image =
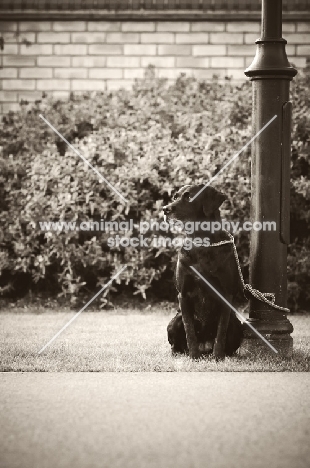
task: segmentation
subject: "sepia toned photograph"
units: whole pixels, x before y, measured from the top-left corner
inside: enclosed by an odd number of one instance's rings
[[[310,468],[310,0],[0,0],[0,418],[0,468]]]

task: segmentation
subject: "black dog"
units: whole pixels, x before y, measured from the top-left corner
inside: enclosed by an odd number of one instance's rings
[[[194,245],[190,250],[180,249],[176,270],[176,284],[178,292],[180,311],[171,321],[168,326],[168,339],[173,352],[189,352],[190,358],[197,358],[204,354],[212,352],[217,359],[222,359],[226,355],[230,355],[239,348],[243,335],[243,328],[241,323],[236,317],[234,313],[225,303],[190,267],[193,266],[231,305],[240,295],[244,298],[243,289],[234,255],[232,243],[228,243],[218,246],[212,246],[213,243],[230,240],[226,231],[219,231],[214,234],[204,231],[199,226],[191,236],[195,238],[205,239],[207,234],[211,246]],[[204,187],[187,185],[181,188],[174,197],[174,201],[163,208],[164,212],[169,218],[178,220],[184,223],[188,221],[197,222],[207,221],[211,222],[220,221],[219,207],[227,197],[209,185],[194,201],[189,201]]]

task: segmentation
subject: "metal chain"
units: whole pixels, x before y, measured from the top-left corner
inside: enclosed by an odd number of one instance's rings
[[[263,293],[258,290],[254,288],[249,284],[245,284],[240,264],[236,247],[234,242],[234,238],[229,232],[225,230],[230,238],[230,240],[223,241],[216,243],[210,245],[209,247],[220,246],[225,244],[232,243],[233,247],[234,254],[236,261],[241,282],[242,282],[243,289],[249,291],[254,297],[260,301],[265,303],[276,309],[281,310],[286,312],[290,312],[288,308],[282,307],[275,304],[275,293]]]

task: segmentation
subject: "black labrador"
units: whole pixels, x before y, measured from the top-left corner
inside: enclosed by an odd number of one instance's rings
[[[230,240],[226,231],[207,232],[201,228],[200,223],[204,221],[215,222],[221,222],[219,208],[225,199],[225,195],[210,186],[206,187],[194,200],[190,201],[204,186],[186,185],[179,190],[171,203],[163,208],[164,213],[168,218],[178,220],[184,223],[188,221],[195,222],[197,228],[190,237],[201,239],[209,238],[210,245],[193,244],[192,248],[187,250],[182,247],[179,253],[176,269],[176,284],[180,310],[168,325],[168,339],[174,353],[184,353],[189,352],[190,357],[194,359],[212,352],[216,359],[222,359],[227,355],[232,355],[240,346],[243,336],[243,327],[233,311],[226,304],[190,267],[192,266],[232,305],[237,297],[244,298],[242,285],[234,255],[232,243],[228,243],[218,246],[211,246],[219,242]]]

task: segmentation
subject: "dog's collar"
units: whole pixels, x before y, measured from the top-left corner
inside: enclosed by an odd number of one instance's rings
[[[234,239],[233,235],[229,233],[229,232],[225,230],[225,231],[229,237],[229,240],[226,240],[215,243],[209,245],[209,247],[212,247],[219,246],[232,243],[234,244]]]
[[[235,241],[231,240],[228,240],[230,241],[226,241],[216,242],[213,244],[208,245],[208,247],[219,247],[220,245],[231,244]]]
[[[230,240],[221,241],[216,243],[211,244],[207,247],[211,247],[220,246],[222,245],[234,243],[234,239],[230,239]]]
[[[234,238],[230,233],[226,231],[230,238],[229,240],[226,240],[211,244],[205,247],[214,247],[223,245],[228,244],[234,244]],[[188,252],[183,246],[181,249],[183,253],[189,254],[189,250]],[[202,246],[200,245],[196,245],[194,241],[193,244],[196,247],[200,248]]]

